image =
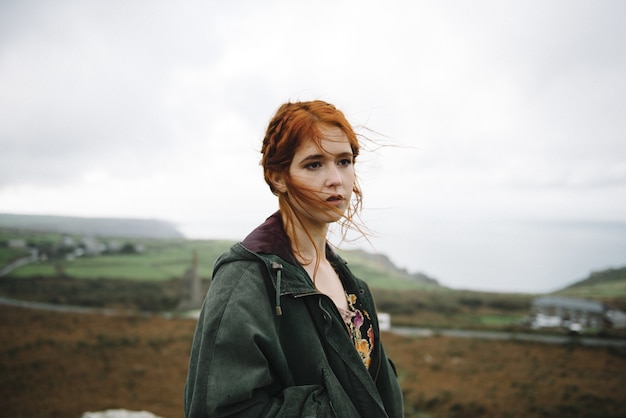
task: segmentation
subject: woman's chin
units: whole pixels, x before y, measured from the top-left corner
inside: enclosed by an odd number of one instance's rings
[[[325,213],[328,220],[327,223],[333,223],[337,222],[343,218],[345,214],[346,209],[345,207],[343,208],[333,207],[326,210]]]

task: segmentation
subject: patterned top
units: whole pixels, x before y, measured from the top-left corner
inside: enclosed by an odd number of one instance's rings
[[[355,294],[346,294],[348,305],[348,310],[340,308],[339,309],[355,347],[365,366],[369,369],[373,347],[375,342],[375,337],[371,318],[367,311],[358,309],[357,298]]]

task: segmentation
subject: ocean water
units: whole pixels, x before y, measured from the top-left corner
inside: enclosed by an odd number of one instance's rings
[[[402,231],[397,229],[379,237],[379,252],[388,253],[393,261],[411,271],[420,271],[439,280],[442,284],[455,288],[509,292],[544,293],[554,291],[585,278],[593,271],[626,266],[626,222],[497,221],[463,222],[446,221],[426,222],[416,222]]]
[[[417,219],[409,224],[396,224],[392,218],[374,222],[373,228],[376,234],[370,238],[370,243],[364,240],[349,244],[341,244],[345,248],[358,248],[387,255],[398,266],[412,272],[422,272],[438,280],[441,284],[452,288],[504,292],[546,293],[554,291],[585,278],[593,271],[626,266],[626,222],[518,221],[425,221]],[[253,228],[264,220],[264,215],[242,221],[238,220],[216,222],[202,221],[178,225],[182,232],[190,238],[223,239],[241,240]]]

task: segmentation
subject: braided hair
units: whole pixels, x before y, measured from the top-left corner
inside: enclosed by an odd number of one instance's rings
[[[311,200],[304,190],[299,190],[294,184],[289,174],[289,169],[297,149],[304,140],[312,140],[320,149],[322,138],[320,128],[324,126],[337,127],[346,135],[355,160],[360,150],[360,143],[352,127],[342,112],[333,105],[321,100],[299,102],[288,102],[280,106],[268,125],[263,142],[261,151],[262,155],[261,163],[265,180],[273,194],[278,195],[280,210],[287,222],[285,226],[288,233],[293,230],[293,223],[298,215],[294,208],[293,197],[314,207],[317,202]],[[356,179],[352,191],[353,197],[346,212],[339,223],[344,238],[349,228],[363,231],[354,220],[360,212],[362,203],[362,193]],[[280,173],[286,184],[287,191],[282,193],[277,190],[271,180],[272,174]]]

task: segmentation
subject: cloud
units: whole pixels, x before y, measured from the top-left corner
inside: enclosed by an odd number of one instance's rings
[[[26,0],[0,4],[0,211],[159,217],[195,225],[205,219],[230,219],[233,236],[243,234],[236,221],[247,226],[275,208],[275,200],[264,185],[258,163],[260,142],[271,114],[286,100],[326,99],[338,105],[353,123],[373,130],[364,133],[385,146],[359,159],[369,219],[383,230],[393,230],[415,219],[593,219],[624,220],[626,184],[626,119],[626,56],[623,51],[625,3],[618,1],[538,1],[430,2],[322,1],[304,4],[285,0],[209,2],[132,1],[119,3]]]

